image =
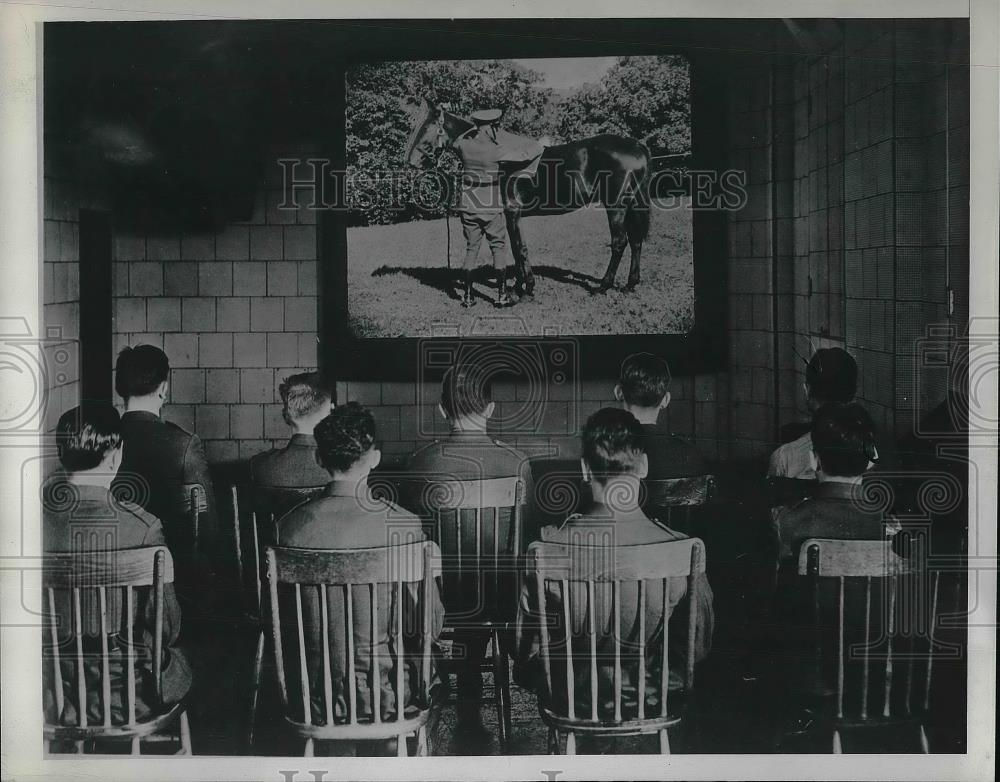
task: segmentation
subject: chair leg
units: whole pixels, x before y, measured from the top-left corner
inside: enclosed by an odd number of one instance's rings
[[[566,740],[566,755],[576,755],[576,745],[575,734],[572,732],[568,732]]]
[[[511,717],[510,712],[510,697],[508,679],[506,674],[507,662],[504,652],[500,649],[499,632],[494,631],[492,635],[493,657],[493,667],[494,685],[498,714],[499,736],[501,748],[505,746],[509,737]]]
[[[307,738],[305,742],[303,757],[314,757],[314,740],[311,738]]]
[[[923,754],[929,754],[929,745],[928,738],[925,731],[923,724],[920,724],[919,728],[920,732],[920,738],[921,750]]]
[[[670,750],[668,732],[666,728],[659,731],[659,742],[660,754],[667,755],[671,754]]]
[[[85,744],[83,740],[75,741],[76,754],[85,754]]]
[[[842,750],[841,737],[839,731],[835,729],[833,736],[833,754],[842,754]]]
[[[408,757],[407,742],[407,738],[405,734],[401,734],[396,737],[397,741],[397,746],[396,751],[397,757]]]
[[[131,738],[131,755],[137,756],[141,754],[140,744],[140,740],[138,736]]]
[[[247,739],[247,748],[252,750],[254,739],[256,716],[261,681],[265,643],[265,635],[262,629],[259,635],[253,664],[251,685],[249,699]]]
[[[181,754],[188,756],[193,755],[191,740],[190,729],[187,711],[181,711],[180,718],[180,732]]]
[[[548,731],[548,739],[547,744],[548,750],[548,754],[552,755],[556,755],[560,754],[560,746],[558,733],[555,729],[550,727]]]
[[[429,756],[428,734],[427,726],[423,725],[417,729],[416,736],[416,755],[420,757],[425,757]]]

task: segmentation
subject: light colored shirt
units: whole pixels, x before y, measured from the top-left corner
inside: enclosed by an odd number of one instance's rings
[[[767,476],[794,478],[806,480],[815,480],[817,465],[811,438],[811,433],[807,432],[797,439],[781,446],[774,451],[770,458]]]

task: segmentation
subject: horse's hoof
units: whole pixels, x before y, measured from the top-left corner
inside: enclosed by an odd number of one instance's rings
[[[603,295],[607,293],[612,287],[611,285],[606,285],[602,284],[592,291],[592,295]]]
[[[476,305],[476,300],[473,298],[466,298],[462,300],[461,305],[464,308],[469,308]]]
[[[637,288],[638,283],[630,283],[625,286],[624,291],[626,293],[634,293]]]

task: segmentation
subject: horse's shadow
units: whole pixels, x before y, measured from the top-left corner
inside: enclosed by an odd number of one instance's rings
[[[442,292],[453,300],[460,301],[465,272],[461,269],[434,267],[407,267],[383,265],[372,272],[371,277],[379,277],[402,274],[422,284]],[[473,283],[495,287],[498,280],[498,273],[490,267],[484,265],[473,272]],[[473,288],[474,296],[486,300],[491,300],[478,289]]]
[[[567,283],[576,285],[588,292],[593,292],[601,282],[600,278],[567,269],[546,265],[536,265],[532,267],[536,276],[550,279],[557,282]]]

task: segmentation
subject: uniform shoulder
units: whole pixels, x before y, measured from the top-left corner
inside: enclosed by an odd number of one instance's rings
[[[119,510],[126,518],[133,519],[140,524],[147,528],[152,528],[161,524],[160,519],[139,505],[129,500],[115,500],[117,506]]]
[[[162,420],[163,425],[166,432],[174,438],[188,440],[193,439],[195,435],[173,421]]]
[[[389,514],[388,518],[393,521],[420,523],[420,519],[417,515],[398,504],[388,499],[378,499],[377,502],[384,507],[386,512]]]
[[[504,450],[521,460],[527,460],[528,458],[527,454],[522,451],[515,446],[504,441],[498,438],[491,438],[491,440],[495,446]]]

